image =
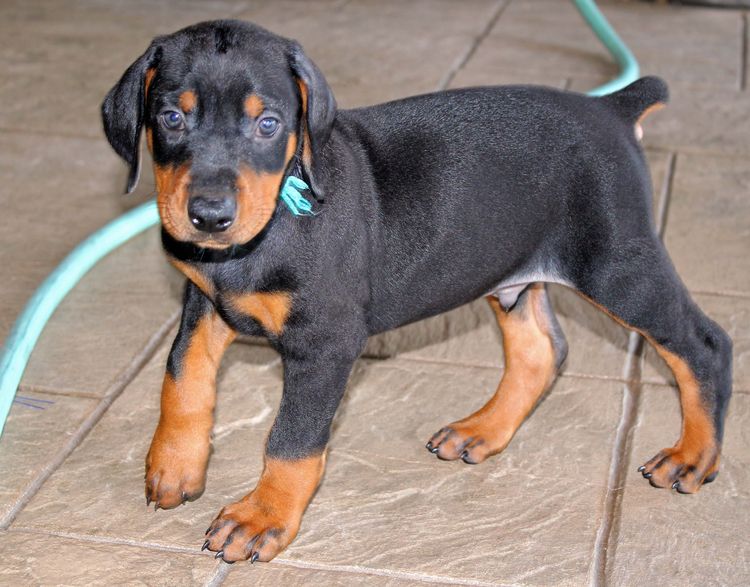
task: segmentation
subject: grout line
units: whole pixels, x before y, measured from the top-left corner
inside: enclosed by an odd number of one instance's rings
[[[474,54],[479,46],[489,34],[501,16],[512,0],[499,0],[493,9],[485,26],[473,40],[464,53],[456,61],[451,68],[441,80],[438,84],[436,90],[440,91],[447,89],[450,84],[458,73],[468,62]]]
[[[498,587],[502,585],[497,583],[484,581],[406,571],[401,571],[368,567],[355,565],[342,565],[306,562],[300,560],[274,559],[274,563],[283,566],[302,569],[317,570],[364,575],[373,575],[426,583],[437,583],[455,585],[462,585],[478,587]]]
[[[317,570],[349,574],[383,576],[427,583],[435,583],[481,587],[502,587],[498,583],[405,571],[400,571],[351,565],[343,565],[308,562],[279,558],[275,558],[268,568],[278,570],[278,567],[296,568],[306,570]],[[97,544],[117,545],[154,550],[161,552],[177,554],[186,554],[198,557],[213,558],[213,553],[202,553],[197,548],[180,546],[167,545],[160,543],[147,542],[109,536],[93,535],[62,531],[50,530],[32,527],[15,527],[8,530],[8,533],[44,535],[70,539]],[[211,587],[221,585],[231,569],[231,565],[220,562],[205,587]]]
[[[748,12],[746,11],[741,14],[741,23],[740,28],[741,38],[740,61],[739,90],[744,92],[747,88],[748,60],[748,35],[750,34],[748,31]]]
[[[17,392],[20,394],[33,393],[46,395],[72,397],[78,398],[99,400],[101,396],[92,392],[79,391],[73,390],[68,391],[64,390],[60,390],[43,386],[24,384],[19,384]]]
[[[620,515],[620,508],[623,494],[627,463],[629,462],[631,436],[637,420],[641,386],[639,381],[644,348],[642,337],[633,331],[629,339],[628,356],[623,369],[623,376],[631,379],[631,383],[627,383],[623,390],[621,417],[619,422],[614,441],[601,522],[597,530],[590,569],[591,587],[599,587],[606,584],[607,564],[612,557],[617,538],[615,528]]]
[[[670,152],[668,156],[666,176],[659,192],[659,205],[657,209],[656,226],[656,231],[663,240],[666,228],[670,203],[674,185],[674,179],[676,174],[677,156],[677,152]]]
[[[6,529],[10,526],[21,511],[31,500],[45,482],[63,463],[67,458],[87,436],[112,404],[139,373],[159,348],[168,334],[178,321],[180,314],[179,310],[173,313],[149,339],[143,348],[121,372],[109,386],[98,404],[53,458],[27,486],[5,516],[0,519],[0,530]]]
[[[27,526],[7,528],[7,533],[20,534],[27,534],[44,535],[98,544],[125,546],[136,548],[144,548],[150,551],[156,551],[206,557],[211,556],[213,559],[213,553],[202,553],[197,548],[180,546],[167,545],[160,543],[107,536],[83,534],[75,532],[45,529]]]
[[[691,294],[696,295],[714,296],[721,297],[726,297],[738,299],[750,299],[750,293],[739,292],[737,291],[705,290],[694,289],[689,290]]]

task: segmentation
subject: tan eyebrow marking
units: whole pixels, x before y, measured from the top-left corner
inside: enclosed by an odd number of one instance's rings
[[[253,118],[257,118],[264,110],[264,104],[261,98],[255,94],[251,94],[251,95],[247,97],[244,103],[244,108],[247,115]]]
[[[188,90],[179,95],[179,105],[182,110],[186,113],[190,113],[195,107],[197,103],[197,97],[194,91]]]

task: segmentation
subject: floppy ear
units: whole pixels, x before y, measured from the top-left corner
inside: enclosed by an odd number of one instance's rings
[[[148,50],[126,70],[119,82],[109,91],[101,107],[104,130],[107,138],[113,148],[130,166],[126,189],[126,193],[131,193],[137,185],[140,173],[140,136],[145,112],[147,87],[155,71],[156,58],[159,51],[153,42]]]
[[[291,68],[297,79],[301,94],[302,101],[303,133],[303,148],[302,161],[304,169],[310,179],[313,191],[320,196],[320,190],[315,171],[316,161],[329,138],[336,113],[336,102],[332,92],[323,75],[317,67],[304,53],[300,45],[293,42],[291,50]]]

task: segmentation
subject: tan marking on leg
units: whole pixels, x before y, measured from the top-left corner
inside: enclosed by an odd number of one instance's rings
[[[222,551],[224,560],[230,562],[247,559],[269,561],[282,551],[297,535],[302,517],[321,479],[325,465],[325,453],[299,460],[285,460],[266,457],[264,469],[256,488],[241,500],[223,508],[207,532],[207,547],[212,551]]]
[[[505,369],[503,377],[494,396],[478,411],[464,419],[449,425],[434,436],[430,441],[440,457],[449,460],[461,458],[463,452],[468,451],[463,458],[468,462],[477,463],[505,448],[523,421],[552,382],[556,374],[554,346],[550,334],[550,326],[544,307],[544,297],[546,293],[542,284],[535,284],[528,289],[523,307],[506,313],[494,296],[487,297],[502,330],[505,364]]]
[[[680,438],[675,446],[661,451],[644,465],[643,473],[655,487],[668,487],[678,480],[681,492],[692,493],[698,491],[705,478],[718,470],[720,448],[715,437],[715,429],[710,412],[701,399],[700,384],[689,365],[681,358],[657,343],[652,337],[642,330],[631,326],[602,306],[581,293],[577,293],[609,316],[620,325],[639,334],[650,343],[672,371],[679,389],[682,414],[682,430]]]
[[[146,134],[147,146],[149,151],[153,156],[153,132],[151,128],[146,128]]]
[[[216,374],[223,354],[237,334],[214,312],[200,319],[191,337],[175,378],[167,372],[162,389],[160,418],[146,461],[146,499],[165,509],[175,507],[187,500],[193,500],[201,495],[205,486],[205,473],[210,450],[210,435],[212,427],[216,393]]]
[[[282,332],[291,308],[291,295],[285,292],[253,292],[255,293],[242,294],[228,297],[229,302],[234,309],[242,314],[250,316],[261,324],[266,331],[278,336]]]
[[[244,104],[244,109],[246,114],[251,118],[256,118],[260,116],[263,112],[265,108],[263,101],[259,96],[255,94],[251,94],[245,99]]]
[[[191,90],[188,90],[181,93],[179,97],[178,102],[180,107],[185,114],[190,113],[194,109],[197,104],[197,96],[195,92]]]
[[[679,389],[682,414],[682,424],[681,435],[674,447],[662,450],[646,464],[643,472],[655,487],[669,487],[678,482],[679,491],[686,493],[693,493],[699,490],[704,480],[709,476],[718,471],[720,447],[716,439],[716,432],[710,410],[704,403],[701,396],[700,383],[687,363],[680,357],[660,346],[651,337],[646,337],[672,370]]]

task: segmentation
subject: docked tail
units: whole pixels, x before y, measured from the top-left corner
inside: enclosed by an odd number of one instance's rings
[[[641,78],[622,89],[601,99],[609,103],[626,120],[634,123],[638,122],[651,111],[665,105],[668,101],[669,95],[666,83],[658,77],[649,76]]]

